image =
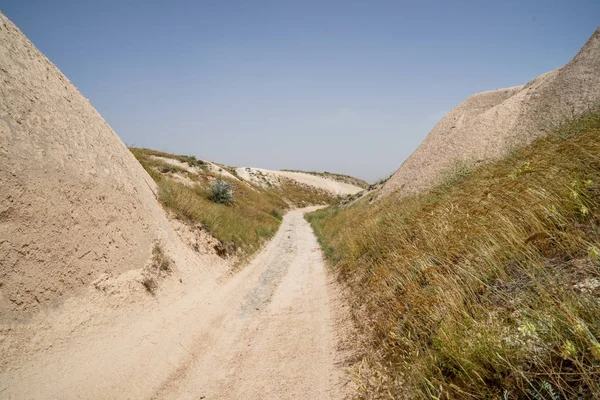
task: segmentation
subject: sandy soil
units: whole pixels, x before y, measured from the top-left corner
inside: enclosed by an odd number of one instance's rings
[[[120,276],[135,270],[140,271],[149,260],[154,243],[161,242],[182,273],[200,270],[207,265],[190,250],[181,244],[156,199],[156,185],[116,134],[91,105],[56,67],[0,12],[0,338],[13,320],[25,319],[47,308],[53,308],[89,287],[102,275]]]
[[[58,69],[0,12],[0,399],[158,398],[334,398],[339,395],[337,356],[338,313],[343,309],[334,305],[317,242],[299,210],[287,215],[277,235],[248,267],[231,277],[230,264],[209,250],[214,240],[198,227],[190,227],[169,219],[157,200],[157,186],[106,122]],[[156,293],[150,295],[142,285],[152,263],[151,251],[157,244],[171,261],[170,272],[159,272]]]
[[[154,156],[151,157],[181,168],[188,172],[196,174],[200,172],[200,169],[196,167],[192,167],[185,163],[178,160],[166,157]],[[239,179],[228,171],[213,163],[209,161],[202,160],[210,172],[221,175],[230,179],[239,181]]]
[[[600,27],[571,61],[562,67],[539,76],[525,85],[479,93],[468,98],[445,116],[433,129],[417,149],[412,153],[380,191],[383,196],[399,191],[401,195],[414,194],[430,188],[458,168],[500,158],[512,149],[527,145],[536,138],[552,130],[566,119],[579,115],[600,106]]]
[[[357,186],[316,175],[299,172],[270,170],[266,169],[249,167],[240,167],[236,169],[237,175],[244,180],[252,182],[262,186],[279,185],[281,179],[288,179],[293,180],[301,184],[311,186],[319,189],[324,190],[336,195],[341,195],[354,194],[363,190],[363,189]]]
[[[341,307],[333,303],[340,301],[327,277],[321,252],[309,225],[303,218],[303,210],[287,213],[277,234],[251,264],[232,277],[205,283],[203,287],[189,288],[184,296],[180,290],[165,291],[153,301],[115,311],[101,323],[85,325],[74,322],[66,329],[47,328],[40,332],[37,341],[45,342],[44,349],[23,358],[20,364],[13,364],[0,371],[0,398],[78,398],[231,399],[275,399],[296,398],[317,399],[340,398],[344,392],[343,377],[339,367],[340,355],[336,350],[340,336]],[[70,314],[82,315],[81,303],[73,302]],[[94,310],[86,310],[88,315],[99,314]],[[18,352],[28,354],[25,346]]]

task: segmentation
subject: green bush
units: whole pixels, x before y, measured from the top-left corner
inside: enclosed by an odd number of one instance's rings
[[[211,183],[209,190],[208,198],[215,203],[228,205],[234,202],[233,192],[233,188],[231,183],[219,178],[219,179]]]

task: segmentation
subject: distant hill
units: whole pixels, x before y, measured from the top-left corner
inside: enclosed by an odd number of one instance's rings
[[[295,172],[304,173],[322,177],[335,180],[339,182],[346,183],[352,185],[357,186],[363,189],[367,189],[370,185],[369,183],[363,180],[347,175],[328,172],[327,171],[323,172],[306,171],[296,170],[283,169],[282,171]]]
[[[287,209],[306,206],[330,204],[338,200],[334,192],[290,179],[280,179],[269,186],[240,178],[235,168],[188,156],[171,154],[149,149],[129,148],[135,157],[153,179],[158,187],[158,199],[168,213],[184,241],[197,252],[210,253],[211,247],[222,257],[234,256],[234,263],[239,265],[277,231],[284,213]],[[224,205],[216,203],[210,196],[215,185],[220,185],[225,191],[231,193],[231,204]]]
[[[300,184],[306,185],[330,192],[335,195],[351,195],[359,192],[364,189],[363,182],[358,179],[337,174],[323,173],[313,173],[309,172],[285,170],[279,171],[260,168],[248,167],[237,167],[235,171],[236,176],[244,180],[263,186],[277,185],[283,180],[292,180]]]

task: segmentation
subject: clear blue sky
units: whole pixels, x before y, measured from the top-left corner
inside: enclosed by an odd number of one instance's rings
[[[392,173],[423,139],[439,118],[469,95],[481,91],[521,84],[544,72],[559,67],[575,55],[600,22],[600,1],[410,1],[147,1],[45,1],[2,0],[0,8],[86,96],[127,144],[186,154],[231,165],[335,171],[354,175],[372,181]]]

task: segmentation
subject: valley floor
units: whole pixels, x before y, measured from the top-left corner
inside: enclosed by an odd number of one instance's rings
[[[333,303],[339,301],[333,284],[328,280],[322,255],[313,232],[303,217],[305,210],[295,210],[286,215],[277,234],[261,253],[242,271],[214,287],[201,289],[162,307],[158,299],[155,312],[132,313],[112,323],[84,334],[74,334],[32,358],[25,364],[0,374],[0,398],[83,398],[230,399],[340,398],[344,388],[338,351],[343,317],[339,307]]]

